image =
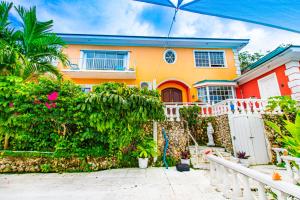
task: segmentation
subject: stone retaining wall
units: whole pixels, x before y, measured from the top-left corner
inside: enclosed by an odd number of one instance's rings
[[[114,159],[106,158],[90,158],[92,157],[84,158],[65,158],[43,157],[21,157],[7,156],[5,157],[0,157],[0,173],[22,173],[51,172],[62,172],[91,171],[95,171],[107,169],[116,167],[118,165]]]
[[[213,123],[214,129],[215,131],[213,137],[214,135],[215,144],[218,146],[223,147],[225,148],[227,152],[233,153],[233,147],[231,135],[230,130],[228,115],[220,115],[222,116],[217,116],[213,118],[215,119]]]
[[[166,121],[157,123],[158,128],[157,129],[158,143],[158,147],[161,155],[162,155],[164,146],[164,140],[162,132],[162,128],[165,129],[169,139],[169,149],[167,154],[179,160],[181,152],[187,149],[188,145],[193,145],[195,144],[191,141],[186,129],[183,121],[178,122],[176,121]],[[231,139],[229,123],[227,114],[220,116],[198,119],[203,122],[196,126],[191,130],[191,134],[195,137],[197,141],[201,140],[203,142],[199,144],[201,145],[206,144],[208,141],[206,130],[207,126],[207,121],[211,121],[214,128],[214,135],[213,135],[215,142],[216,146],[225,148],[227,152],[233,153],[233,148]],[[151,122],[145,126],[144,130],[148,133],[153,133],[153,123]]]

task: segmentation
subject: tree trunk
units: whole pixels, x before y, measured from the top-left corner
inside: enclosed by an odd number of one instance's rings
[[[9,135],[7,134],[5,134],[4,145],[4,150],[7,150],[9,146]]]

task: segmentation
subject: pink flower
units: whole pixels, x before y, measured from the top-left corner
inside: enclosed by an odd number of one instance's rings
[[[58,92],[52,92],[52,93],[48,95],[48,100],[53,101],[55,101],[58,97]]]
[[[14,103],[12,102],[10,102],[9,105],[10,108],[14,107]]]
[[[49,109],[51,109],[51,105],[47,102],[46,101],[45,106]]]
[[[55,108],[56,107],[56,103],[52,103],[52,108]]]

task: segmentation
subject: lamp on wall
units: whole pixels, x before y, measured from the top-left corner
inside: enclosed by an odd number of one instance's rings
[[[195,95],[193,93],[192,98],[193,99],[195,99]]]

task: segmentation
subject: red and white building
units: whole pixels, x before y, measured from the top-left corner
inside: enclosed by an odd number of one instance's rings
[[[244,69],[244,73],[236,79],[237,83],[236,93],[236,97],[239,99],[255,98],[266,99],[273,96],[290,96],[294,99],[300,101],[300,46],[292,46],[294,45],[286,47],[279,47],[254,63]]]

